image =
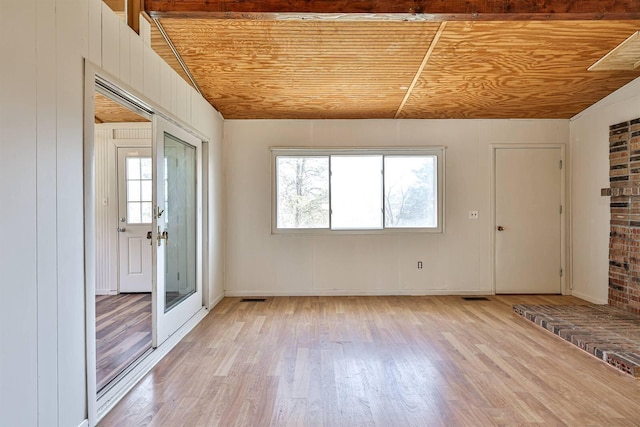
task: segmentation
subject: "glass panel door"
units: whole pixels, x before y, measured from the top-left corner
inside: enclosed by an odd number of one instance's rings
[[[155,161],[157,175],[155,197],[154,227],[156,255],[154,309],[154,318],[156,326],[154,337],[154,346],[159,345],[171,335],[202,307],[202,283],[201,192],[201,142],[196,138],[182,129],[155,116],[154,121]]]
[[[195,175],[196,157],[196,149],[171,135],[165,132],[164,141],[164,210],[161,223],[162,234],[166,233],[165,244],[165,314],[186,298],[193,294],[196,290],[196,179]]]

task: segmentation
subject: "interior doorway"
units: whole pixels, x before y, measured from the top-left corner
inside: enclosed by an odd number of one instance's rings
[[[84,160],[86,320],[87,388],[89,424],[94,425],[206,315],[205,269],[207,224],[207,195],[206,141],[186,124],[180,123],[156,106],[152,106],[137,95],[109,81],[91,63],[85,63],[85,133]],[[151,263],[151,291],[146,287],[129,289],[137,292],[123,292],[120,280],[120,270],[125,267],[129,276],[144,275]],[[128,236],[126,228],[139,225],[144,234]],[[151,150],[151,203],[149,195],[149,146]],[[130,250],[120,258],[121,246]],[[118,163],[122,164],[120,176],[118,181]],[[109,362],[101,358],[106,355],[112,357]],[[144,254],[151,247],[151,257]]]
[[[151,160],[152,132],[151,118],[143,112],[136,112],[96,86],[94,97],[95,191],[96,257],[95,337],[96,341],[96,386],[97,396],[101,396],[144,355],[152,350],[152,267],[151,233],[152,199],[152,164]]]

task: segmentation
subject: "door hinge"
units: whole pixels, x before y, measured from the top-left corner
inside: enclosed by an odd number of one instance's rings
[[[559,168],[562,169],[563,167],[563,162],[561,159],[559,162]]]
[[[562,267],[561,269],[560,267],[560,277],[563,277],[564,272]]]
[[[560,205],[560,214],[564,213],[563,212],[563,207],[564,206]]]

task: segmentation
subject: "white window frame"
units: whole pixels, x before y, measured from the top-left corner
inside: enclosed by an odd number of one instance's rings
[[[271,147],[271,229],[271,234],[320,234],[324,235],[337,234],[388,234],[409,232],[414,233],[434,233],[441,234],[445,232],[445,158],[446,146],[421,146],[419,147],[379,148],[317,148],[295,147]],[[328,228],[277,228],[277,157],[282,156],[334,156],[336,155],[347,155],[366,156],[370,155],[393,156],[436,156],[437,162],[437,227],[422,227],[418,228],[404,227],[384,228],[384,204],[383,208],[383,229],[331,229],[331,221]]]

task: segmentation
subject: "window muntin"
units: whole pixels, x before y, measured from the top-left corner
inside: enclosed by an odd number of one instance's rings
[[[411,230],[425,232],[444,232],[444,147],[439,147],[400,149],[314,149],[272,148],[272,160],[275,167],[273,177],[273,214],[272,229],[274,233],[362,232],[373,233],[391,230]]]

